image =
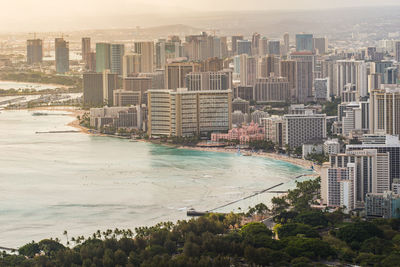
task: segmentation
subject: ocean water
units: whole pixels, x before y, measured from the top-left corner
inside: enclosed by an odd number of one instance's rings
[[[57,237],[64,240],[63,231],[67,230],[70,236],[89,235],[98,229],[102,230],[118,228],[134,228],[140,226],[149,226],[161,221],[175,221],[186,218],[186,211],[191,208],[201,211],[209,210],[252,194],[280,183],[285,183],[275,190],[282,190],[294,187],[296,177],[310,172],[302,168],[285,162],[255,157],[245,157],[234,154],[197,151],[178,149],[141,142],[134,142],[108,137],[97,137],[79,133],[53,134],[35,134],[39,131],[74,130],[66,124],[75,119],[64,112],[51,112],[52,116],[33,116],[31,111],[1,111],[0,116],[0,246],[17,247],[33,240],[38,241],[44,238]],[[265,193],[217,210],[222,212],[237,211],[239,207],[243,209],[261,202],[268,203],[274,195]]]

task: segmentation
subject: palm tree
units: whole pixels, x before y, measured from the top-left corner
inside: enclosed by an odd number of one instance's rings
[[[63,235],[66,236],[67,241],[67,245],[69,243],[68,234],[67,230],[64,230]]]

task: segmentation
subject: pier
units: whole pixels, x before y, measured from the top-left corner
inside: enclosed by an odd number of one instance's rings
[[[278,187],[284,184],[285,183],[280,183],[278,184],[263,190],[255,193],[249,196],[233,201],[210,210],[205,212],[200,212],[193,209],[187,211],[187,216],[192,217],[197,217],[205,215],[214,211],[228,206],[239,202],[256,196],[262,194],[266,193],[277,194],[283,194],[288,193],[288,191],[276,190],[271,190]],[[305,174],[301,174],[303,175],[296,176],[295,179],[296,179],[307,176],[312,176],[314,175]]]
[[[73,130],[66,130],[64,131],[47,131],[39,132],[41,131],[34,132],[37,134],[47,134],[62,133],[78,133],[81,131]]]

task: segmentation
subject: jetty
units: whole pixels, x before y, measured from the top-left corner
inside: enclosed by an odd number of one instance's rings
[[[39,134],[48,134],[63,133],[78,133],[81,131],[73,130],[65,130],[63,131],[38,131],[34,133]]]

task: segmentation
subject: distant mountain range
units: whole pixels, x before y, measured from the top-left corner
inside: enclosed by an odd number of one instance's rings
[[[256,11],[234,12],[215,12],[188,14],[138,14],[130,16],[90,17],[80,17],[73,19],[61,18],[57,19],[57,23],[51,23],[39,20],[33,21],[22,29],[16,29],[22,25],[15,25],[11,22],[7,24],[7,28],[0,28],[3,32],[16,30],[25,32],[32,31],[48,31],[111,32],[132,32],[132,39],[135,35],[158,36],[177,34],[192,34],[207,30],[226,35],[239,34],[249,36],[255,31],[272,38],[281,36],[283,32],[295,33],[302,32],[310,32],[321,35],[326,35],[333,38],[349,35],[354,32],[377,32],[377,38],[384,38],[388,32],[395,32],[400,31],[400,6],[394,7],[367,7],[298,11]]]

